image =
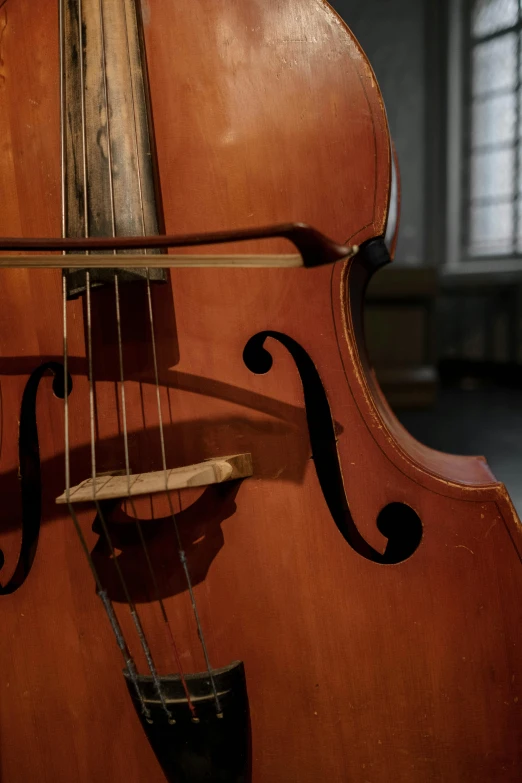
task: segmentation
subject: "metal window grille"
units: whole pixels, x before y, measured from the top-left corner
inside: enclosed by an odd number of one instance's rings
[[[463,185],[464,205],[464,260],[499,258],[522,259],[522,153],[521,149],[522,115],[522,0],[469,0],[465,5],[464,41],[465,45],[464,93],[465,97],[464,122],[464,181]]]

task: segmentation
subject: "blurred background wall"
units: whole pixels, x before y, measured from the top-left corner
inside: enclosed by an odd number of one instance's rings
[[[370,289],[368,301],[368,339],[372,356],[393,402],[400,406],[415,403],[415,395],[404,395],[404,369],[416,367],[419,381],[418,404],[427,404],[434,396],[427,392],[426,382],[432,387],[441,374],[492,373],[515,372],[522,359],[522,261],[519,270],[495,274],[495,263],[485,260],[480,271],[447,275],[448,145],[460,142],[452,137],[448,122],[451,103],[449,84],[459,77],[451,58],[452,16],[460,0],[334,0],[333,6],[349,25],[367,53],[381,87],[400,164],[402,184],[401,228],[394,269],[383,272]],[[472,4],[481,14],[502,15],[513,0],[478,0]],[[394,395],[391,380],[393,374],[403,390]],[[385,322],[392,326],[392,333],[384,331]],[[412,332],[416,334],[415,345],[410,344]],[[387,301],[387,287],[392,301]]]
[[[426,31],[427,0],[334,0],[332,5],[348,24],[363,47],[374,69],[383,94],[389,121],[400,162],[403,193],[400,235],[397,256],[404,265],[420,265],[426,262],[425,245],[426,152],[427,134],[426,124],[427,82]]]

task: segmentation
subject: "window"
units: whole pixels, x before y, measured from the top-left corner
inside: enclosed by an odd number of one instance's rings
[[[466,272],[494,265],[508,270],[522,267],[522,0],[453,0],[450,17],[450,52],[449,157],[448,184],[449,210],[448,215],[449,265]]]

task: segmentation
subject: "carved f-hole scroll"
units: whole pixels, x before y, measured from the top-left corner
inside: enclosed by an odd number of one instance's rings
[[[33,371],[25,387],[21,404],[19,430],[19,460],[22,510],[22,537],[18,562],[10,579],[6,585],[0,585],[0,595],[10,595],[22,586],[29,574],[36,554],[41,521],[42,490],[40,464],[38,433],[36,417],[36,399],[40,381],[47,372],[54,374],[53,391],[56,396],[63,398],[65,393],[64,366],[60,363],[50,361],[43,364]],[[72,390],[72,381],[69,375],[67,382],[67,395]],[[4,555],[0,549],[0,570],[4,564]]]
[[[373,562],[384,564],[394,564],[404,561],[416,551],[422,538],[422,523],[415,511],[405,504],[393,502],[380,511],[377,521],[378,530],[389,539],[385,551],[381,553],[371,547],[361,535],[353,519],[345,492],[338,452],[334,423],[325,390],[318,372],[308,353],[294,340],[283,333],[272,331],[263,331],[253,336],[245,346],[243,358],[247,367],[256,374],[265,374],[272,368],[272,355],[263,347],[267,338],[272,338],[284,345],[294,360],[301,378],[313,460],[323,495],[336,525],[350,546],[360,555]]]

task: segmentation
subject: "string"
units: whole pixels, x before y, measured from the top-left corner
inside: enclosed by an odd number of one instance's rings
[[[112,157],[110,110],[107,76],[106,61],[105,36],[105,31],[103,5],[102,0],[99,0],[100,28],[101,47],[102,59],[103,86],[106,110],[107,136],[107,153],[109,177],[109,190],[111,206],[111,212],[112,230],[113,238],[116,234],[116,223],[114,197],[114,185],[113,180]]]
[[[84,40],[82,18],[83,20],[82,0],[78,0],[78,17],[79,39],[80,77],[81,111],[82,143],[83,179],[83,193],[84,223],[85,237],[89,237],[89,226],[88,203],[87,195],[88,191],[87,162],[86,118],[84,78]]]
[[[174,525],[180,558],[186,579],[196,623],[198,635],[201,643],[215,701],[217,715],[222,716],[222,712],[213,674],[197,608],[188,566],[183,548],[168,486],[168,477],[167,473],[163,427],[156,351],[152,300],[150,288],[150,273],[147,267],[147,291],[157,398],[163,468],[165,476],[165,486],[171,515]],[[160,597],[159,590],[141,528],[135,512],[132,498],[130,498],[140,537],[163,616],[171,641],[185,695],[194,720],[197,720],[196,715],[182,670],[181,663],[164,604]],[[137,169],[143,234],[145,234],[145,219],[138,143],[136,119],[136,109],[129,40],[127,24],[124,24],[125,29],[128,65],[130,75],[132,107],[133,107],[135,156]],[[122,394],[122,407],[125,412],[123,373],[123,361],[121,353],[121,335],[119,321],[119,296],[117,292],[118,322],[118,342],[120,349],[121,382]],[[124,413],[124,432],[128,489],[130,496],[130,469],[128,461],[128,450],[126,424],[126,418]],[[118,289],[118,277],[116,273],[115,278],[116,291]]]
[[[127,670],[139,701],[145,718],[150,722],[150,713],[144,702],[139,686],[135,664],[126,643],[111,602],[103,588],[98,574],[88,548],[75,511],[70,500],[70,455],[68,383],[68,345],[67,322],[67,283],[65,270],[62,277],[63,331],[64,385],[65,491],[68,508],[74,526],[97,586],[97,593],[102,602],[108,617],[119,648],[122,653]],[[66,187],[65,183],[66,167],[65,112],[65,79],[64,56],[65,25],[63,0],[59,2],[60,67],[61,145],[62,175],[62,234],[66,235]]]
[[[88,351],[92,478],[93,484],[93,499],[102,528],[138,634],[153,680],[160,701],[170,723],[175,722],[166,704],[150,650],[135,606],[131,598],[115,553],[102,510],[96,496],[95,428],[93,366],[92,361],[92,333],[90,291],[90,274],[87,269],[86,279]],[[126,643],[111,602],[103,588],[70,499],[70,462],[68,389],[65,388],[64,398],[65,404],[66,499],[72,520],[96,582],[97,591],[106,611],[118,644],[124,656],[129,673],[146,719],[151,721],[150,713],[145,704],[140,690],[135,666]],[[82,0],[78,0],[78,14],[80,65],[81,115],[82,133],[85,236],[89,236],[88,206],[87,195],[88,190],[86,138],[85,100],[83,72],[84,68],[83,45],[83,24]],[[61,83],[62,105],[61,127],[64,134],[64,84],[65,72],[63,67],[64,59],[64,9],[60,2],[60,58],[62,65]],[[65,273],[63,279],[63,305],[64,361],[65,385],[68,384],[67,322],[66,311],[67,291]],[[65,159],[64,139],[62,139],[62,159]],[[65,209],[64,207],[63,222],[65,229]],[[64,188],[64,180],[62,180],[62,196]]]
[[[106,541],[151,673],[156,692],[170,724],[175,722],[165,700],[160,682],[135,604],[132,599],[115,552],[101,505],[97,497],[96,469],[95,394],[93,368],[91,290],[90,272],[86,270],[85,290],[86,294],[91,460],[93,500]],[[70,457],[68,388],[64,394],[65,414],[66,500],[72,520],[96,583],[98,595],[101,599],[146,719],[151,721],[150,713],[141,694],[136,668],[110,600],[102,585],[70,498]],[[177,540],[180,559],[185,573],[199,637],[202,647],[215,701],[218,717],[223,717],[186,560],[168,486],[164,437],[161,408],[149,270],[147,270],[147,289],[160,427],[160,434],[165,486]],[[121,388],[124,423],[124,442],[127,480],[129,496],[142,546],[178,666],[181,679],[193,720],[198,721],[181,668],[180,660],[145,540],[130,494],[130,468],[126,417],[118,276],[116,272],[115,277]],[[83,175],[83,212],[85,236],[89,236],[87,139],[84,73],[84,45],[82,0],[78,0],[79,49]],[[63,0],[59,5],[60,18],[61,106],[62,135],[61,140],[62,170],[62,222],[64,236],[66,232],[66,193],[65,171],[66,167],[65,116],[65,97],[64,41],[65,33]],[[116,236],[116,225],[106,58],[103,1],[99,0],[99,6],[101,23],[103,80],[107,112],[107,139],[113,236]],[[129,40],[126,22],[125,28],[134,114],[134,131],[143,232],[145,224],[136,121]],[[67,321],[66,313],[67,293],[67,279],[63,273],[63,297],[64,371],[67,385],[68,374]]]
[[[102,529],[122,588],[152,677],[155,689],[169,723],[175,723],[174,719],[167,705],[148,642],[145,635],[136,606],[131,596],[118,560],[104,516],[101,506],[97,498],[95,431],[95,396],[93,370],[92,331],[91,298],[90,272],[86,269],[86,299],[87,333],[88,365],[89,393],[90,425],[91,455],[91,464],[93,495],[93,500]]]
[[[64,413],[65,467],[65,492],[68,509],[81,545],[86,557],[97,587],[97,594],[101,600],[109,620],[119,648],[124,658],[126,669],[129,675],[141,707],[142,712],[147,722],[152,722],[150,712],[145,703],[139,685],[137,671],[132,657],[125,640],[111,602],[106,592],[103,588],[99,575],[93,561],[74,508],[70,498],[70,456],[68,382],[68,345],[67,322],[67,281],[65,270],[62,274],[63,336],[64,377]]]
[[[198,721],[182,668],[181,660],[159,587],[143,532],[130,491],[130,463],[129,456],[123,354],[118,271],[115,271],[114,281],[115,285],[116,314],[119,360],[124,447],[127,484],[129,499],[139,538],[149,573],[153,584],[156,600],[159,604],[168,640],[172,649],[177,669],[194,723]],[[105,31],[104,6],[103,0],[99,0],[99,6],[101,29],[102,63],[104,79],[104,88],[107,111],[108,154],[113,236],[116,236],[116,227],[112,170],[112,153],[108,91],[105,50]],[[137,132],[135,102],[126,11],[127,5],[124,1],[125,22],[124,26],[126,41],[128,68],[130,76],[133,116],[135,155],[141,211],[142,233],[145,234],[145,224]]]
[[[173,652],[177,668],[190,711],[194,722],[199,722],[191,698],[183,671],[180,657],[159,587],[155,572],[151,561],[149,552],[131,493],[129,453],[124,371],[119,289],[118,273],[115,273],[115,295],[119,358],[121,399],[125,464],[128,496],[141,545],[146,561],[149,573],[153,583],[156,600],[159,604],[167,636]]]
[[[162,464],[165,480],[165,491],[168,499],[170,514],[175,532],[178,548],[178,552],[185,576],[190,598],[198,635],[205,660],[215,704],[217,716],[221,718],[223,714],[210,661],[207,647],[197,607],[186,556],[183,546],[168,484],[168,473],[166,461],[165,441],[162,414],[158,368],[154,322],[149,269],[147,269],[147,293],[152,350],[158,414]]]
[[[65,57],[64,51],[65,31],[64,9],[63,6],[64,0],[60,0],[59,5],[59,52],[60,74],[60,142],[61,164],[61,187],[62,209],[62,236],[66,238],[66,213],[67,209],[66,172],[66,150],[65,127],[65,65],[64,61]]]
[[[132,599],[115,552],[101,506],[96,498],[95,419],[95,399],[92,352],[92,325],[90,272],[86,270],[86,291],[89,387],[91,443],[91,458],[93,493],[93,499],[106,541],[136,629],[153,680],[154,686],[166,715],[170,724],[175,722],[166,702],[149,645],[146,638],[136,606]],[[112,150],[110,126],[110,110],[107,79],[105,33],[103,2],[99,0],[100,29],[102,56],[102,67],[107,127],[107,146],[108,154],[112,228],[113,236],[116,232],[113,173],[112,168]]]
[[[136,104],[135,99],[133,73],[131,61],[129,37],[128,31],[126,10],[128,5],[126,1],[124,0],[126,22],[124,26],[125,29],[128,67],[130,77],[133,118],[135,152],[139,194],[141,211],[142,231],[143,235],[146,234],[144,206],[143,198],[142,183],[138,141],[136,117]]]

